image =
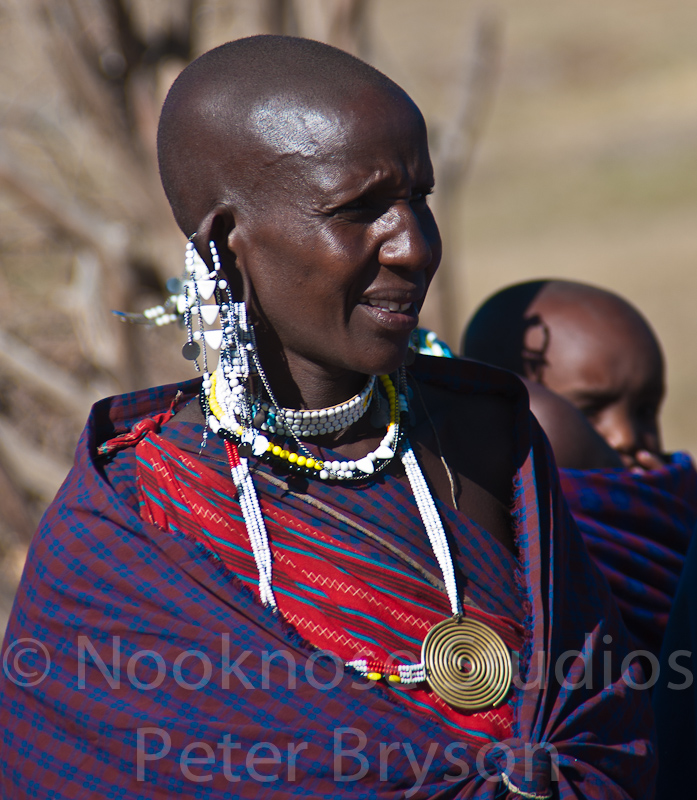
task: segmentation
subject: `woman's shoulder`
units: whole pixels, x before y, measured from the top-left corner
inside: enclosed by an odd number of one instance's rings
[[[528,405],[528,395],[524,384],[514,373],[486,364],[468,359],[435,357],[427,355],[418,355],[408,371],[419,383],[440,389],[445,393],[474,396],[483,395],[491,399],[500,398],[512,404]]]
[[[175,412],[200,392],[201,378],[143,389],[104,398],[94,405],[89,416],[86,428],[91,447],[97,447],[106,441],[131,430],[139,421],[162,413],[173,407]]]
[[[513,475],[530,448],[530,416],[527,391],[517,377],[510,373],[477,362],[424,356],[417,359],[410,370],[416,430],[427,444],[429,431],[433,431],[437,448],[461,477],[463,487],[476,485],[507,507],[509,502]]]
[[[529,399],[527,389],[520,379],[511,372],[478,362],[464,359],[418,356],[409,371],[417,391],[421,394],[426,406],[433,409],[442,421],[448,420],[450,427],[455,429],[455,436],[464,431],[468,437],[486,431],[488,437],[493,437],[499,446],[510,443],[519,437],[521,430],[527,430],[529,417]]]

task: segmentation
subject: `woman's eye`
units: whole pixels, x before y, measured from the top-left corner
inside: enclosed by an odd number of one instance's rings
[[[607,402],[600,400],[598,401],[581,404],[577,406],[584,416],[591,420],[597,417],[607,406]]]
[[[395,200],[392,196],[383,196],[375,194],[362,196],[341,205],[332,212],[332,216],[343,215],[366,217],[376,219],[388,211]],[[409,197],[409,204],[426,206],[428,197],[432,192],[432,188],[414,191]]]
[[[332,216],[343,216],[351,218],[362,218],[374,219],[378,218],[385,210],[379,202],[368,197],[361,197],[344,204],[333,211]]]
[[[370,207],[370,204],[368,200],[364,198],[360,198],[345,204],[338,209],[338,211],[360,211]]]
[[[426,190],[417,191],[413,193],[410,199],[412,203],[426,203],[429,196],[433,193],[433,189],[424,189]]]

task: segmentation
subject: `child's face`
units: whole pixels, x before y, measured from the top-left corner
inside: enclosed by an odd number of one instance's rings
[[[542,384],[568,400],[584,413],[594,427],[619,454],[627,467],[638,466],[637,455],[644,451],[657,455],[661,449],[658,415],[664,392],[664,371],[662,355],[656,339],[644,321],[630,308],[616,298],[601,298],[589,303],[546,304],[543,299],[533,304],[547,329],[548,339],[545,362],[540,375]]]

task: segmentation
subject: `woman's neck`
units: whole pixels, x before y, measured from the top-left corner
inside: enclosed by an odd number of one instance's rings
[[[298,409],[315,409],[328,408],[345,402],[362,391],[365,386],[369,376],[356,372],[335,367],[329,367],[301,358],[290,356],[284,353],[264,355],[260,353],[260,363],[277,402],[283,407]]]

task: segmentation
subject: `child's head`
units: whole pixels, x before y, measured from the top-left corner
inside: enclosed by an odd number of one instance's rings
[[[637,451],[659,452],[661,447],[658,416],[664,392],[664,365],[660,346],[649,325],[636,309],[617,295],[589,285],[559,280],[548,280],[518,284],[501,291],[485,302],[470,321],[463,337],[463,356],[509,369],[543,385],[565,398],[585,414],[594,427],[622,456],[626,466],[633,466]]]

